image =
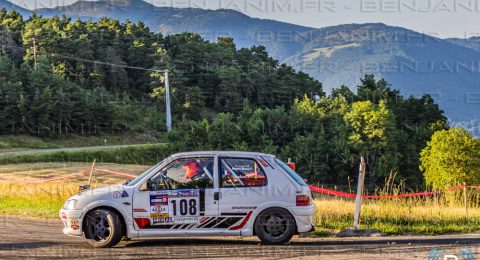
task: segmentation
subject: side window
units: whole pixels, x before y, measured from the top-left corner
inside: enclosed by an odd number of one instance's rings
[[[256,187],[265,186],[267,183],[267,179],[264,171],[261,167],[256,160],[252,159],[240,158],[220,158],[220,170],[221,178],[220,183],[221,187]]]
[[[149,180],[149,190],[153,191],[166,190],[195,189],[213,188],[213,174],[214,158],[182,158],[172,162]]]

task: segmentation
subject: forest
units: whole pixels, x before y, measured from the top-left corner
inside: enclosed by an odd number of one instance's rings
[[[1,119],[0,133],[25,133],[42,136],[49,136],[67,133],[95,134],[104,131],[124,131],[163,130],[163,74],[160,70],[170,69],[172,90],[173,110],[177,116],[185,115],[195,118],[215,112],[237,112],[241,110],[244,98],[261,107],[270,107],[289,104],[305,93],[323,94],[321,84],[308,76],[276,61],[269,57],[263,46],[237,50],[231,39],[221,39],[215,43],[207,42],[197,35],[188,33],[166,36],[152,32],[140,22],[134,24],[128,21],[124,23],[108,18],[103,18],[97,22],[76,20],[72,21],[65,17],[44,18],[34,15],[25,22],[17,12],[1,10],[0,15],[0,43],[1,47],[0,70],[2,85],[0,89]]]
[[[322,84],[309,76],[271,58],[262,46],[238,49],[231,38],[221,38],[211,43],[192,33],[165,35],[153,32],[142,23],[122,22],[109,18],[92,21],[71,20],[65,17],[45,18],[35,15],[26,20],[14,11],[8,12],[3,9],[0,13],[0,134],[24,134],[52,138],[71,134],[94,135],[105,133],[121,133],[166,132],[163,70],[170,70],[174,131],[168,135],[169,144],[178,151],[208,149],[263,151],[278,155],[281,159],[291,158],[297,162],[299,173],[310,181],[334,185],[347,185],[357,176],[359,155],[366,156],[369,172],[367,183],[372,187],[381,186],[391,174],[412,189],[423,189],[425,184],[420,168],[420,153],[435,132],[449,128],[443,112],[429,95],[404,97],[384,80],[365,74],[355,92],[346,86],[339,86],[328,95],[323,91]]]

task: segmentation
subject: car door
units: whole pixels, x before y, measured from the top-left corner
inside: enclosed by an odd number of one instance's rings
[[[221,156],[218,158],[219,178],[219,212],[220,216],[232,218],[228,221],[229,225],[222,225],[223,228],[234,231],[242,229],[257,206],[268,200],[267,183],[267,176],[262,166],[255,158],[243,157],[235,157]]]
[[[197,230],[207,218],[215,218],[218,214],[218,203],[214,200],[215,186],[215,156],[201,156],[199,157],[184,157],[174,159],[150,178],[138,189],[134,192],[133,199],[133,213],[135,224],[135,228],[141,232],[139,233],[144,235],[177,231]]]

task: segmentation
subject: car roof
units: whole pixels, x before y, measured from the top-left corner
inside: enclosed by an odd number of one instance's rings
[[[193,151],[189,152],[185,152],[173,154],[172,157],[176,157],[195,156],[205,156],[209,155],[210,156],[215,155],[219,155],[220,154],[226,156],[246,156],[250,157],[261,156],[272,157],[276,157],[275,155],[263,153],[255,152],[234,151]]]

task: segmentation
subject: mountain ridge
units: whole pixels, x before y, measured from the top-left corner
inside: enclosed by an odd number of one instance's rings
[[[31,15],[32,12],[29,10],[25,8],[19,6],[9,1],[5,0],[0,0],[0,9],[4,8],[7,10],[15,10],[23,16],[27,16]]]
[[[141,21],[154,31],[169,34],[184,32],[196,32],[208,41],[216,41],[218,37],[227,36],[234,38],[238,47],[249,47],[253,45],[264,45],[273,57],[311,75],[323,82],[327,91],[345,85],[354,88],[365,73],[374,74],[378,77],[383,77],[405,96],[426,93],[432,94],[452,121],[467,121],[479,118],[480,105],[475,98],[480,92],[480,68],[470,64],[480,60],[480,53],[474,47],[457,40],[441,39],[398,26],[392,26],[380,23],[348,24],[318,28],[307,27],[278,21],[250,17],[238,11],[225,9],[211,10],[188,8],[156,7],[141,0],[105,0],[103,1],[79,1],[71,5],[52,8],[38,9],[34,11],[46,17],[64,14],[73,19],[98,19],[104,16],[111,17],[123,21],[127,19],[133,22]],[[471,70],[464,68],[474,66]]]
[[[454,44],[464,47],[469,48],[478,52],[480,52],[480,36],[474,36],[476,37],[464,38],[447,38],[446,40]]]

